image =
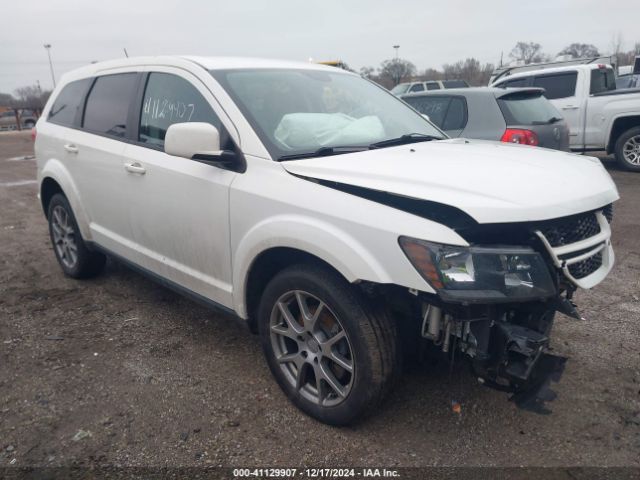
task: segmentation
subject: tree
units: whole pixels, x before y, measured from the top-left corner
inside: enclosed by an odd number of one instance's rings
[[[579,58],[596,57],[600,56],[598,49],[594,45],[590,44],[578,43],[573,43],[568,46],[558,53],[558,55],[568,55],[572,58]]]
[[[494,69],[494,65],[489,63],[482,65],[476,58],[467,58],[466,60],[457,62],[453,64],[447,64],[443,65],[443,75],[444,79],[457,79],[466,80],[471,86],[487,85],[487,84]]]
[[[366,66],[361,68],[359,74],[363,77],[368,79],[372,79],[375,75],[375,68],[373,67],[368,67]]]
[[[19,88],[15,90],[15,96],[14,107],[21,109],[26,109],[34,111],[39,116],[51,92],[49,91],[42,91],[37,85],[32,85]]]
[[[543,61],[544,57],[542,53],[542,47],[540,44],[533,42],[525,42],[519,41],[510,53],[510,57],[517,61],[525,64],[536,63]]]
[[[409,80],[416,74],[416,67],[412,62],[402,59],[391,59],[383,61],[379,70],[380,72],[380,77],[382,81],[390,81],[393,87],[394,86],[400,83],[404,80]]]

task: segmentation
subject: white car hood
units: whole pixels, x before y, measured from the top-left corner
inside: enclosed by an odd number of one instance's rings
[[[288,172],[296,175],[346,184],[449,205],[461,209],[480,223],[494,223],[544,220],[566,216],[598,208],[617,200],[619,196],[611,177],[597,159],[541,148],[477,140],[456,139],[441,141],[434,141],[332,156],[281,162]]]

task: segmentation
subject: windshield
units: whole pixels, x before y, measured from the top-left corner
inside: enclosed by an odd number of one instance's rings
[[[303,155],[312,156],[336,147],[332,154],[349,152],[349,147],[363,149],[383,141],[411,135],[413,140],[419,136],[445,138],[444,134],[403,102],[380,87],[358,76],[341,72],[298,69],[244,69],[240,70],[220,70],[211,72],[231,97],[259,136],[274,159]],[[339,153],[337,147],[343,148]]]
[[[524,92],[504,96],[498,99],[498,103],[505,118],[507,125],[531,125],[552,123],[561,120],[562,116],[558,110],[540,93],[532,94]]]
[[[401,83],[397,85],[391,90],[392,94],[396,95],[400,95],[407,92],[408,89],[410,85],[409,83]]]

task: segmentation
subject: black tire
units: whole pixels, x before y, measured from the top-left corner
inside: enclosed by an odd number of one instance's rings
[[[72,210],[66,197],[62,194],[57,193],[51,198],[48,208],[48,218],[50,238],[56,258],[63,271],[67,276],[78,279],[89,278],[94,277],[103,271],[106,260],[106,256],[99,252],[89,250],[82,237]],[[74,256],[70,258],[64,256],[70,254],[70,249],[66,250],[66,253],[61,253],[61,248],[56,245],[56,235],[54,231],[59,225],[59,220],[55,220],[60,217],[63,210],[67,217],[67,222],[64,224],[68,226],[69,232],[67,235],[67,247],[72,241],[75,246],[75,252]]]
[[[395,325],[381,306],[374,305],[355,287],[334,271],[323,265],[302,264],[292,266],[278,273],[269,283],[263,293],[257,313],[260,339],[270,369],[282,389],[292,402],[305,413],[322,422],[333,425],[351,424],[369,414],[378,406],[392,386],[399,370],[398,338]],[[336,319],[346,335],[353,371],[350,381],[348,394],[335,405],[322,405],[307,398],[287,376],[277,359],[271,335],[272,312],[277,306],[277,301],[293,291],[302,291],[323,302]],[[328,357],[323,357],[320,362],[329,362]],[[312,363],[305,354],[304,362]]]
[[[624,155],[625,144],[635,137],[640,137],[640,127],[634,127],[624,132],[617,140],[615,146],[615,156],[616,160],[621,167],[629,171],[640,172],[640,163],[636,164],[630,162]],[[640,161],[640,150],[638,150],[637,157]]]

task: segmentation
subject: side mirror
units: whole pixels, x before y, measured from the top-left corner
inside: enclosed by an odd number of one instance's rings
[[[420,115],[428,121],[430,121],[430,117],[429,116],[425,114],[422,114]]]
[[[171,125],[166,132],[164,146],[164,150],[167,154],[185,158],[192,159],[196,156],[207,157],[219,157],[223,153],[220,148],[220,139],[218,129],[209,123],[199,122],[194,122],[190,123],[176,123]]]

